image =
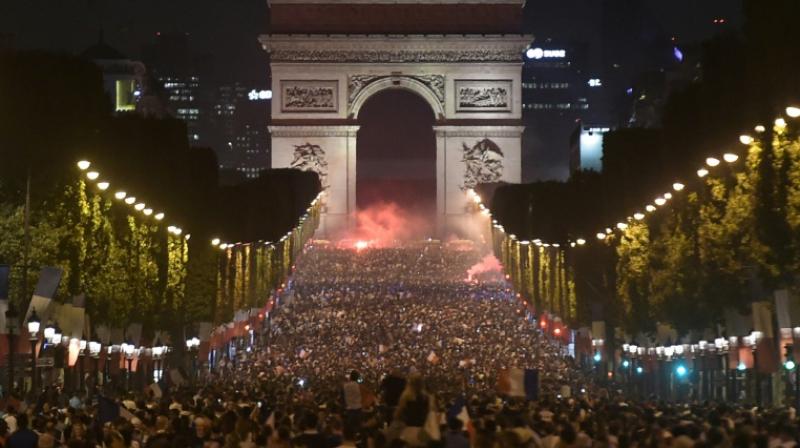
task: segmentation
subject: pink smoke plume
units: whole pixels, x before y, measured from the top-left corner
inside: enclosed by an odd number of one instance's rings
[[[468,269],[466,282],[478,281],[478,278],[486,280],[499,280],[503,278],[502,266],[498,259],[493,254],[488,254],[479,262]]]
[[[371,206],[367,209],[359,210],[356,217],[357,227],[352,234],[346,236],[344,240],[352,240],[357,244],[367,242],[370,247],[389,247],[400,241],[416,240],[428,237],[431,227],[428,221],[421,217],[413,215],[402,209],[395,203],[382,202]]]

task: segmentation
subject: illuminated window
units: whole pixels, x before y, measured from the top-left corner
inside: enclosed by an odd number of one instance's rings
[[[134,91],[136,91],[134,80],[117,80],[115,85],[116,95],[115,107],[116,111],[133,111],[136,107]]]

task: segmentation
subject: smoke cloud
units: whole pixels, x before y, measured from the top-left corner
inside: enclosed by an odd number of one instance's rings
[[[391,247],[404,242],[424,239],[432,236],[433,225],[430,220],[401,208],[395,202],[380,202],[358,211],[356,218],[356,229],[342,239],[351,241],[355,243],[359,241],[368,242],[370,247]]]
[[[503,278],[502,266],[498,259],[492,254],[488,254],[469,269],[468,268],[466,282],[480,281],[501,281]]]

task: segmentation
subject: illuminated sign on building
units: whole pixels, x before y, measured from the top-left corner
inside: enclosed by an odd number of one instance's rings
[[[272,90],[259,90],[253,89],[248,93],[248,97],[251,101],[268,100],[272,98]]]
[[[526,51],[526,57],[530,59],[538,60],[543,59],[562,59],[566,57],[566,50],[560,49],[543,49],[538,47],[536,48],[531,48]]]

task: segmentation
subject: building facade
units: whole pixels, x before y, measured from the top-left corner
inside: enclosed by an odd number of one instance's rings
[[[218,86],[210,112],[209,127],[213,147],[217,149],[219,167],[225,174],[234,174],[233,178],[246,179],[257,178],[262,171],[270,167],[268,121],[271,96],[271,91],[265,88],[264,83],[249,83],[236,82]]]

